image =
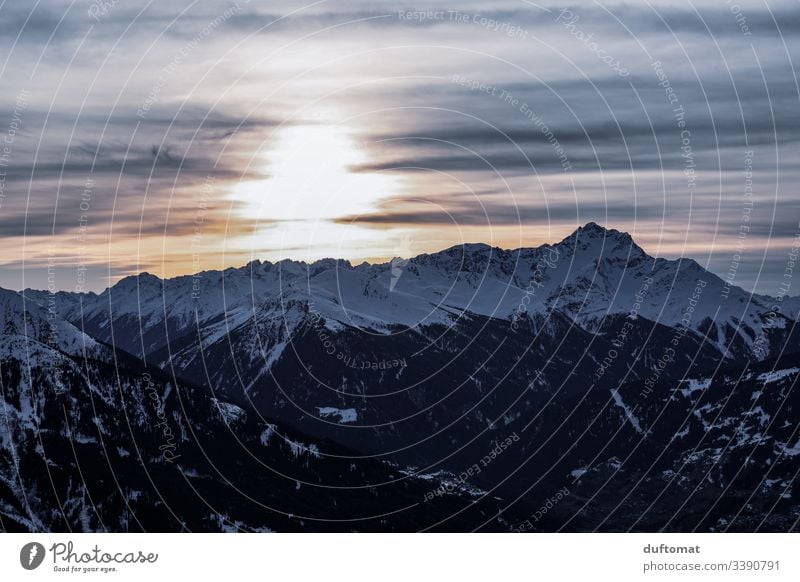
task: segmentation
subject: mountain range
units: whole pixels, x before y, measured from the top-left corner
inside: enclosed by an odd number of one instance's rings
[[[509,250],[473,243],[380,264],[353,264],[343,260],[251,262],[247,266],[165,279],[147,273],[124,278],[101,293],[0,290],[4,329],[0,349],[3,406],[0,433],[0,526],[6,531],[789,531],[800,519],[798,400],[794,387],[800,367],[800,334],[794,329],[800,310],[800,297],[755,295],[724,281],[693,260],[651,258],[628,234],[589,223],[556,244]]]

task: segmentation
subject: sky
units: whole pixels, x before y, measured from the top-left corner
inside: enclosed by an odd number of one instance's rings
[[[508,249],[556,242],[590,220],[629,233],[649,254],[671,258],[688,256],[737,285],[775,296],[784,282],[800,232],[800,84],[797,73],[800,8],[797,2],[741,0],[539,3],[527,1],[394,2],[346,0],[317,2],[43,0],[0,3],[0,287],[98,291],[124,276],[146,271],[164,277],[243,265],[252,260],[340,258],[376,261],[434,251],[466,242],[483,242]],[[788,293],[800,294],[800,280]]]

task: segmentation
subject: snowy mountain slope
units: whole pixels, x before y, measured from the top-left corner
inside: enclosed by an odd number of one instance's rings
[[[30,349],[46,350],[47,346],[70,355],[85,355],[89,357],[110,354],[108,350],[94,339],[63,319],[56,313],[21,295],[4,289],[0,289],[0,322],[3,332],[0,338],[0,356],[7,357],[24,355],[17,351],[30,343]]]
[[[221,338],[238,327],[268,316],[284,320],[284,329],[289,336],[300,321],[290,321],[288,306],[306,305],[305,312],[324,321],[331,330],[349,327],[387,335],[400,326],[420,330],[431,325],[451,325],[466,313],[511,321],[559,311],[587,331],[595,331],[606,315],[632,315],[672,327],[686,326],[691,333],[703,336],[728,358],[748,353],[759,359],[769,358],[784,341],[800,306],[800,299],[786,296],[781,302],[769,297],[752,295],[735,286],[726,291],[724,282],[690,259],[670,260],[650,258],[628,235],[590,223],[555,245],[509,251],[480,244],[461,246],[395,263],[352,265],[346,261],[327,259],[308,264],[286,260],[276,263],[255,261],[243,267],[163,280],[149,274],[126,278],[100,294],[56,293],[55,307],[64,318],[81,326],[94,337],[141,356],[162,350],[169,344],[186,345],[199,334],[207,341]],[[50,297],[44,292],[28,290],[25,295],[44,306]]]
[[[699,376],[661,382],[652,390],[638,381],[619,387],[611,397],[601,393],[590,397],[596,410],[605,402],[610,413],[617,415],[622,428],[595,426],[589,436],[605,446],[601,455],[581,465],[571,491],[582,500],[575,506],[557,508],[543,528],[580,531],[611,526],[618,531],[788,531],[800,516],[800,490],[796,478],[800,453],[800,431],[796,416],[800,395],[797,389],[798,371],[794,357],[723,368],[716,376]],[[586,444],[574,443],[580,449]]]
[[[394,467],[377,460],[355,460],[352,452],[331,442],[315,440],[296,430],[248,413],[206,390],[180,382],[126,354],[113,354],[103,345],[89,358],[64,352],[39,340],[37,333],[55,327],[70,349],[85,339],[67,323],[23,305],[21,298],[6,294],[1,298],[6,328],[0,353],[0,531],[113,532],[138,531],[301,531],[350,530],[412,531],[443,520],[464,503],[460,495],[451,495],[436,506],[418,507],[426,491],[439,484],[408,475],[402,478]],[[458,530],[467,528],[467,519],[486,520],[497,508],[476,509],[459,521]],[[12,333],[23,320],[30,334]]]

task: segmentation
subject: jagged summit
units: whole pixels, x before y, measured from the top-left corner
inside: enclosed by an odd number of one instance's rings
[[[146,271],[142,271],[141,273],[133,275],[128,275],[121,279],[113,286],[128,287],[133,287],[144,284],[160,284],[163,280],[157,276]]]
[[[627,232],[611,228],[607,228],[593,221],[590,221],[584,225],[576,228],[565,240],[573,238],[603,238],[629,241],[633,240],[632,236]]]
[[[645,252],[633,242],[633,238],[629,233],[611,228],[607,228],[591,220],[584,225],[578,227],[569,235],[556,244],[567,243],[576,239],[583,241],[590,240],[605,239],[610,243],[634,245],[635,250]],[[482,242],[470,243],[465,243],[454,245],[443,250],[430,253],[424,253],[415,257],[401,257],[412,260],[425,256],[447,255],[477,253],[488,251],[495,251],[499,253],[509,252],[520,253],[534,251],[552,246],[548,244],[544,244],[537,247],[524,246],[513,250],[487,244]]]
[[[605,227],[595,222],[588,222],[584,226],[580,226],[560,242],[559,245],[569,247],[576,244],[585,250],[594,245],[619,251],[626,256],[641,258],[651,258],[634,240],[629,233]]]
[[[581,227],[579,226],[574,233],[581,232],[593,233],[597,233],[602,234],[610,232],[618,232],[611,229],[607,229],[601,225],[593,221],[590,221]]]
[[[463,244],[454,245],[446,249],[439,251],[440,253],[459,252],[479,252],[488,250],[492,250],[494,248],[498,248],[485,243],[461,243]]]

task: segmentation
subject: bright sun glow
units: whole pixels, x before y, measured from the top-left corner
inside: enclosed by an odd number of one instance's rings
[[[343,128],[335,125],[301,125],[283,129],[275,144],[264,153],[270,179],[239,184],[235,197],[246,202],[246,212],[251,216],[257,216],[264,227],[258,234],[258,246],[264,245],[277,250],[291,250],[293,257],[311,259],[330,255],[335,248],[340,256],[358,256],[364,252],[364,246],[384,238],[387,234],[351,225],[340,225],[331,221],[336,218],[373,212],[377,201],[396,192],[395,179],[389,175],[350,172],[350,167],[367,162],[364,150],[358,146]],[[286,221],[275,226],[273,221]]]
[[[327,219],[372,211],[377,200],[391,194],[394,180],[389,176],[376,174],[350,173],[349,167],[366,162],[364,154],[343,129],[333,125],[292,126],[283,130],[276,144],[265,153],[268,160],[267,172],[272,176],[268,180],[243,184],[240,194],[244,195],[263,220],[312,220]]]

